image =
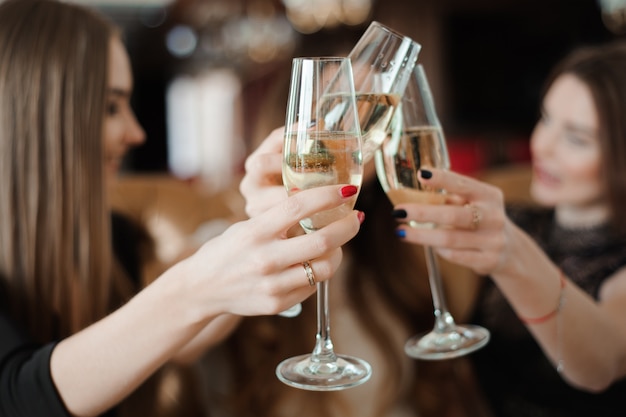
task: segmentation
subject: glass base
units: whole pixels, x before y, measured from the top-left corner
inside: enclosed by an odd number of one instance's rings
[[[449,359],[465,355],[475,351],[481,348],[487,344],[490,338],[490,334],[488,330],[482,327],[474,325],[456,325],[450,330],[445,332],[433,330],[427,333],[410,338],[405,345],[405,351],[408,356],[418,359],[429,360],[438,360]]]
[[[298,303],[289,308],[284,310],[277,314],[280,316],[290,318],[298,316],[301,312],[302,311],[302,307],[301,303]]]
[[[287,359],[281,362],[276,369],[276,374],[279,380],[288,385],[294,387],[301,389],[315,391],[330,391],[341,390],[357,386],[369,380],[371,373],[371,366],[365,361],[361,359],[344,355],[337,355],[337,360],[334,362],[328,362],[314,361],[309,353]]]

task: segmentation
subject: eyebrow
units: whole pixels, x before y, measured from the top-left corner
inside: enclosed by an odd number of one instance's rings
[[[107,91],[108,94],[125,98],[129,98],[131,94],[130,92],[121,88],[117,88],[113,87],[114,88],[108,88]]]

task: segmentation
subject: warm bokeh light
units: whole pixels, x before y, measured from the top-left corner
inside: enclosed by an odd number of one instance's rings
[[[286,15],[297,31],[306,34],[314,33],[324,28],[332,28],[341,24],[356,25],[363,23],[369,17],[372,7],[372,0],[283,0],[286,10]]]

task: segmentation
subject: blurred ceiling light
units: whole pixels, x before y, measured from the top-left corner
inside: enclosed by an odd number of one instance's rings
[[[599,0],[600,7],[602,11],[602,19],[605,26],[612,32],[617,34],[626,33],[626,0]]]
[[[167,42],[170,53],[178,58],[192,58],[203,65],[213,63],[219,66],[231,65],[246,69],[252,64],[266,64],[290,56],[297,42],[297,33],[285,16],[281,5],[268,0],[193,0],[190,7],[184,9],[180,22],[186,24],[182,29],[180,25],[170,30],[167,35]]]
[[[166,21],[167,15],[167,11],[165,7],[154,7],[156,8],[148,7],[142,7],[140,11],[138,16],[141,23],[145,26],[151,28],[155,28],[161,25]]]
[[[222,27],[221,37],[226,53],[236,55],[245,55],[251,60],[258,63],[266,63],[278,58],[285,54],[289,54],[295,45],[295,38],[293,30],[287,20],[279,16],[259,17],[248,16],[246,17],[228,22]]]
[[[286,15],[296,30],[302,33],[308,34],[316,32],[324,28],[330,28],[335,27],[341,24],[356,25],[362,23],[367,19],[371,12],[373,0],[282,0],[286,8]]]
[[[145,7],[164,7],[169,5],[175,1],[173,0],[64,0],[64,1],[84,4],[89,6],[102,7],[106,7],[110,6],[115,7]]]
[[[198,38],[194,30],[190,27],[186,25],[177,25],[168,32],[166,39],[167,50],[173,55],[180,58],[191,56],[195,50],[198,42]]]

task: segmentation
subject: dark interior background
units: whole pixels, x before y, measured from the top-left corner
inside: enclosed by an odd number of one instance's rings
[[[128,163],[128,170],[139,172],[167,172],[167,145],[165,106],[165,88],[177,74],[199,67],[229,66],[236,70],[242,81],[246,139],[250,151],[268,129],[258,128],[260,121],[271,127],[272,121],[264,112],[267,105],[264,101],[272,89],[283,88],[276,101],[277,108],[284,105],[285,90],[285,69],[294,55],[326,55],[348,51],[372,20],[378,20],[406,34],[422,44],[423,48],[419,58],[426,68],[451,150],[453,161],[458,155],[460,170],[467,163],[482,167],[522,160],[528,156],[525,145],[536,118],[543,79],[555,61],[576,46],[601,42],[622,37],[622,32],[608,30],[598,0],[374,0],[371,12],[364,23],[354,26],[341,25],[298,36],[291,54],[260,65],[209,52],[185,58],[177,58],[168,53],[164,39],[171,28],[182,23],[193,25],[195,10],[220,0],[174,1],[167,8],[100,7],[123,27],[135,74],[134,108],[150,139],[140,148],[134,150]],[[264,0],[280,13],[285,10],[280,0]],[[221,0],[221,2],[242,4],[241,14],[252,0]],[[274,127],[280,126],[280,119],[276,118]]]

